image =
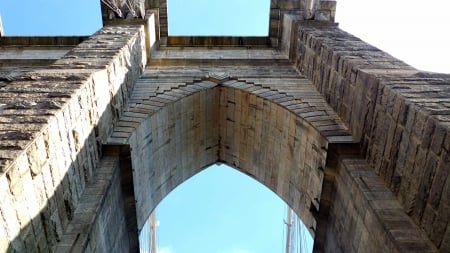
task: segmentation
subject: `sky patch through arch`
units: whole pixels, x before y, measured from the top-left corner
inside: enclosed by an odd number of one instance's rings
[[[284,252],[285,246],[285,239],[287,205],[276,194],[260,183],[246,175],[226,165],[212,165],[180,185],[165,197],[157,207],[156,214],[159,225],[157,232],[159,235],[158,244],[160,251],[174,253],[188,252],[205,253],[215,252],[220,253],[261,253]],[[305,238],[309,247],[308,252],[312,251],[312,238],[305,228]]]
[[[168,0],[168,18],[169,36],[268,36],[269,26],[270,0],[193,0],[188,1],[184,0]]]

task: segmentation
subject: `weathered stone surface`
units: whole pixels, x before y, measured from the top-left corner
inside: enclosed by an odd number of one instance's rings
[[[55,247],[54,252],[67,252],[71,251],[80,252],[126,252],[130,250],[130,244],[127,231],[127,226],[125,218],[124,202],[124,197],[122,194],[122,181],[119,163],[119,157],[107,157],[102,158],[96,169],[95,175],[87,185],[73,214],[73,219],[71,219],[59,241]]]
[[[321,172],[316,170],[324,166],[325,152],[328,136],[337,136],[336,132],[328,132],[328,128],[314,134],[314,124],[320,121],[308,122],[308,117],[313,117],[312,111],[320,111],[323,115],[323,120],[328,120],[332,130],[340,130],[340,136],[345,136],[346,128],[334,117],[326,113],[326,104],[321,102],[316,91],[306,80],[299,78],[274,78],[269,75],[262,79],[248,78],[247,80],[222,78],[225,82],[210,82],[206,77],[198,81],[188,76],[193,72],[185,68],[181,72],[172,67],[166,67],[160,75],[148,78],[154,71],[151,67],[136,85],[131,97],[132,103],[127,110],[135,113],[124,112],[120,122],[129,122],[136,118],[136,129],[130,125],[126,127],[116,127],[111,137],[110,142],[130,143],[133,151],[137,197],[138,205],[138,222],[141,226],[148,214],[164,196],[180,183],[198,172],[198,168],[202,168],[218,161],[225,162],[251,175],[279,194],[295,207],[312,228],[315,224],[308,208],[320,194]],[[271,100],[288,97],[297,104],[305,104],[300,108],[278,105]],[[289,168],[297,170],[294,177]],[[154,192],[155,196],[148,196],[147,191]],[[254,68],[255,73],[264,72]],[[279,68],[280,73],[287,68]],[[229,75],[236,76],[231,70]],[[312,151],[304,147],[313,147]],[[316,171],[308,176],[309,171]],[[149,107],[140,105],[153,105]],[[143,140],[140,136],[146,136]]]
[[[153,47],[149,66],[145,69],[149,48],[142,21],[128,20],[104,28],[74,48],[74,39],[1,38],[13,51],[3,52],[5,57],[22,56],[24,60],[11,60],[0,65],[0,128],[0,249],[22,252],[27,251],[135,251],[137,230],[142,226],[149,213],[172,189],[210,164],[224,162],[255,178],[278,194],[296,211],[316,238],[315,252],[446,252],[450,250],[450,178],[450,115],[449,98],[450,76],[441,74],[421,72],[339,29],[336,24],[316,19],[333,19],[335,5],[329,1],[271,1],[269,36],[256,48],[242,48],[242,39],[204,38],[197,43],[236,43],[237,48],[197,48],[167,47],[168,43],[192,43],[184,38],[167,39],[167,4],[165,0],[150,1],[159,17],[159,48]],[[37,59],[37,54],[24,46],[23,53],[17,49],[26,44],[62,45],[72,48],[62,59],[52,47],[44,48],[49,59]],[[124,145],[132,151],[117,161],[117,156],[122,156],[122,148],[100,148],[106,142]],[[315,20],[304,21],[307,8],[312,16]]]
[[[92,37],[79,45],[67,55],[46,68],[38,69],[23,73],[0,87],[3,106],[1,112],[0,136],[1,178],[4,183],[0,195],[2,222],[2,247],[6,244],[7,251],[29,252],[37,250],[43,252],[52,251],[64,234],[73,229],[82,227],[73,225],[82,217],[77,215],[77,205],[86,200],[83,194],[86,184],[92,179],[100,157],[99,146],[112,129],[112,123],[117,120],[119,115],[112,108],[119,111],[124,104],[134,81],[140,73],[146,60],[144,34],[144,29],[140,26],[127,25],[122,27],[105,27]],[[92,61],[94,68],[88,69],[77,68],[88,61],[93,56],[85,53],[103,49],[115,52],[103,55],[102,60]],[[111,41],[97,46],[99,39]],[[104,243],[105,249],[114,244]],[[129,247],[120,243],[120,247]],[[116,102],[112,105],[111,100]]]
[[[339,162],[336,179],[336,192],[330,214],[333,218],[332,222],[328,228],[333,237],[329,237],[325,251],[334,252],[437,252],[435,245],[429,241],[425,232],[417,226],[403,210],[395,197],[373,170],[363,159],[344,159]]]
[[[450,112],[448,106],[450,75],[423,72],[415,69],[377,49],[372,47],[334,26],[318,26],[311,22],[297,23],[300,41],[296,45],[296,54],[295,59],[297,68],[314,83],[348,126],[354,138],[360,141],[368,162],[399,199],[404,209],[419,226],[423,227],[437,247],[444,251],[448,250],[446,241],[450,239],[433,231],[442,231],[450,219],[449,213],[437,207],[448,201],[440,198],[440,204],[436,203],[436,189],[442,189],[443,183],[437,176],[447,175],[450,167],[446,161],[446,157],[441,155],[445,150],[445,139],[450,130],[447,118]],[[439,218],[440,222],[432,222],[434,215]],[[438,165],[446,163],[445,169]]]

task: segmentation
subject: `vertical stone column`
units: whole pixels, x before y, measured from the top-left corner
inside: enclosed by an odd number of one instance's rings
[[[4,34],[4,32],[2,22],[1,15],[0,18],[0,36],[1,38]]]
[[[87,184],[73,215],[73,219],[69,223],[66,229],[60,239],[56,247],[55,252],[139,252],[138,237],[138,233],[136,225],[136,217],[131,166],[131,160],[128,146],[122,145],[105,145],[102,150],[104,155],[98,163],[93,177]]]

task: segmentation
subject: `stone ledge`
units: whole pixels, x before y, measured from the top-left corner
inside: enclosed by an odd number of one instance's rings
[[[4,36],[0,38],[0,43],[2,47],[7,46],[40,46],[38,47],[47,46],[76,46],[81,43],[89,37],[87,36],[51,36],[53,37],[48,36],[44,37],[45,36]]]
[[[335,232],[341,236],[350,236],[353,240],[340,240],[345,244],[341,246],[344,252],[368,252],[371,247],[377,246],[377,251],[384,252],[439,252],[435,246],[429,239],[426,233],[415,224],[409,216],[405,214],[398,201],[388,188],[385,186],[383,181],[363,159],[347,158],[343,158],[339,163],[336,182],[336,199],[331,211],[336,214],[330,216],[335,219],[331,225]],[[350,213],[351,217],[345,217]]]

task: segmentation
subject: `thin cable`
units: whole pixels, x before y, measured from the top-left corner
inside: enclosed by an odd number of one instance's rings
[[[301,233],[300,221],[297,215],[295,215],[296,227],[297,233],[296,237],[297,243],[297,252],[300,253],[302,252],[302,248]]]
[[[282,231],[283,231],[282,234],[282,238],[281,251],[279,252],[283,252],[285,249],[285,242],[286,238],[285,229],[285,220],[283,216]],[[286,212],[286,206],[285,204],[283,213],[285,214]]]
[[[111,2],[110,0],[101,0],[109,9],[116,13],[119,17],[123,17],[123,15],[120,9],[115,2]]]
[[[132,4],[131,5],[130,0],[126,0],[125,3],[128,9],[132,15],[133,17],[137,17],[136,13],[134,9],[134,4]]]

